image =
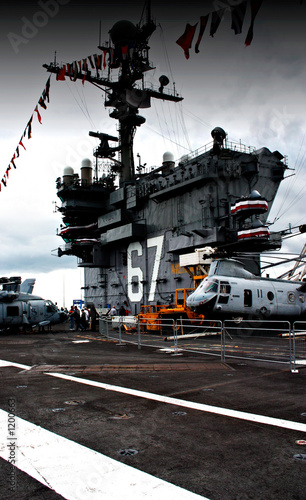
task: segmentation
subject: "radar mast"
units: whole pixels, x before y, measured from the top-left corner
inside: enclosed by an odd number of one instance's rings
[[[122,20],[114,24],[109,33],[110,37],[109,42],[97,47],[108,57],[108,78],[101,77],[97,68],[97,74],[93,75],[92,70],[84,69],[75,71],[74,65],[66,65],[65,76],[71,77],[74,67],[73,80],[80,79],[105,88],[106,95],[105,106],[113,108],[109,116],[119,121],[117,145],[113,147],[109,146],[105,147],[105,139],[109,140],[109,136],[97,132],[95,136],[101,139],[101,143],[95,152],[95,157],[111,159],[114,163],[112,169],[119,174],[121,185],[135,179],[135,171],[133,145],[136,129],[146,122],[144,117],[139,114],[139,108],[147,108],[151,106],[150,102],[152,98],[178,102],[183,99],[174,92],[164,91],[164,87],[169,84],[169,80],[164,74],[159,77],[160,85],[159,89],[146,88],[144,82],[144,73],[155,68],[149,63],[149,49],[148,42],[151,36],[156,29],[156,25],[151,16],[150,1],[146,5],[146,22],[135,25],[130,21]],[[58,74],[62,69],[57,63],[43,65],[49,72]],[[111,73],[117,69],[117,81],[111,80]],[[119,160],[115,160],[114,155],[119,152]],[[117,140],[113,136],[110,140]]]

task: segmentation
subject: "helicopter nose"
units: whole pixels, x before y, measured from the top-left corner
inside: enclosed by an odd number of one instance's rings
[[[68,314],[64,312],[60,312],[59,317],[60,315],[60,322],[65,322],[68,318]]]

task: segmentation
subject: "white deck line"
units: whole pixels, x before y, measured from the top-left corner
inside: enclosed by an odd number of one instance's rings
[[[3,367],[7,367],[11,366],[21,368],[27,370],[31,369],[31,366],[21,364],[8,361],[4,360],[0,360],[0,368]]]
[[[75,382],[112,391],[161,402],[195,410],[212,413],[228,417],[274,426],[296,431],[306,432],[306,424],[265,416],[234,410],[202,404],[161,395],[112,385],[81,378],[57,373],[45,373],[48,375]]]
[[[180,399],[132,389],[94,381],[86,379],[63,374],[43,372],[48,375],[66,380],[87,385],[125,394],[183,407],[195,410],[211,413],[233,418],[274,426],[301,432],[306,432],[306,424],[277,418],[259,415],[251,413],[234,410],[197,403]],[[14,366],[22,366],[28,369],[31,368],[24,365],[19,365],[15,363],[10,364]],[[6,364],[11,362],[5,361]],[[9,364],[4,365],[9,367]]]
[[[169,500],[209,500],[201,496],[186,490],[101,454],[86,447],[49,431],[16,416],[16,438],[13,442],[16,447],[16,467],[64,497],[68,500],[133,500],[143,498],[158,500],[165,498]],[[0,448],[0,457],[8,461],[10,453],[9,447],[10,439],[6,433],[8,418],[8,412],[0,410],[0,427],[1,431]]]

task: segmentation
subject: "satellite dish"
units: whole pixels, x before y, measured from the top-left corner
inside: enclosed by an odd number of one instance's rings
[[[223,142],[226,138],[226,133],[222,128],[218,127],[215,127],[211,132],[211,136],[212,136],[214,141],[212,150],[212,154],[217,156],[221,154],[221,149],[223,146]]]
[[[109,32],[111,39],[115,46],[123,47],[136,40],[138,31],[135,25],[131,22],[126,20],[116,22]]]
[[[213,137],[215,143],[220,144],[222,145],[224,140],[226,137],[226,133],[223,129],[219,127],[215,127],[211,132],[211,136]]]
[[[160,92],[163,92],[163,88],[169,84],[169,80],[167,76],[166,75],[162,75],[159,77],[159,81],[161,85],[159,89]]]
[[[167,86],[169,84],[169,80],[167,76],[165,75],[161,75],[159,78],[159,82],[160,82],[162,86]]]

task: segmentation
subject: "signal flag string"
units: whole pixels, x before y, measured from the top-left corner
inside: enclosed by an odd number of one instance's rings
[[[39,106],[44,109],[47,109],[46,101],[48,104],[50,101],[49,95],[50,89],[50,84],[51,74],[46,83],[45,87],[37,104],[27,124],[16,148],[14,153],[2,178],[0,182],[0,190],[1,192],[2,186],[7,187],[7,182],[9,178],[9,173],[12,168],[17,169],[15,161],[20,155],[20,145],[25,151],[26,148],[23,142],[24,138],[31,139],[32,137],[32,124],[34,113],[36,112],[39,123],[42,124],[41,115],[39,110]]]
[[[200,51],[199,46],[209,21],[209,17],[211,17],[209,33],[211,37],[214,37],[224,17],[226,9],[230,7],[231,15],[231,29],[234,30],[235,34],[241,34],[247,8],[248,0],[244,0],[237,4],[226,7],[225,6],[200,17],[200,27],[198,37],[195,46],[195,52],[197,55]],[[198,23],[191,25],[187,23],[183,35],[175,42],[183,49],[186,59],[189,59],[189,49],[191,48],[193,40]],[[253,37],[253,30],[255,19],[264,0],[249,0],[250,4],[250,24],[245,41],[245,45],[248,46],[251,44]]]
[[[195,52],[197,55],[200,51],[199,46],[205,31],[209,29],[209,36],[214,37],[225,15],[226,10],[230,10],[231,18],[231,29],[234,30],[235,35],[242,34],[243,25],[245,21],[245,17],[249,3],[250,17],[249,26],[244,43],[247,47],[251,45],[253,39],[254,23],[258,13],[264,0],[242,0],[239,2],[229,2],[229,5],[224,5],[224,3],[220,2],[220,8],[208,13],[204,16],[200,16],[200,22],[198,35],[195,47]],[[191,49],[198,22],[196,24],[192,25],[187,22],[184,33],[175,41],[183,50],[186,59],[189,59],[190,55],[189,50]],[[300,0],[300,4],[301,6],[304,0]],[[207,28],[210,19],[210,27]]]

